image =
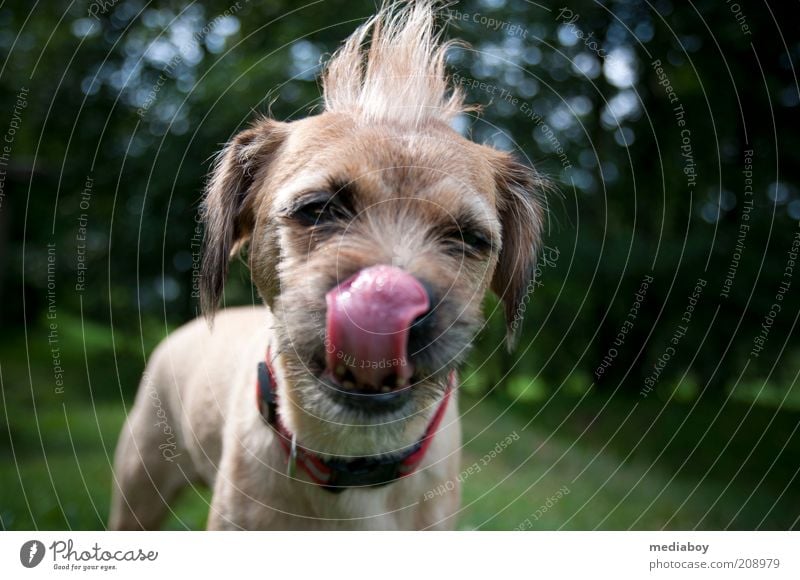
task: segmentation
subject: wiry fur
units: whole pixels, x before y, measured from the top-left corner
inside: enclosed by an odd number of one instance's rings
[[[464,106],[462,92],[457,88],[449,89],[445,71],[446,52],[453,43],[441,43],[441,31],[435,31],[435,10],[429,2],[410,2],[388,5],[359,28],[332,57],[323,76],[325,111],[336,113],[347,113],[364,122],[377,122],[386,121],[417,125],[431,119],[447,122],[456,115],[472,108]]]
[[[537,194],[542,178],[508,154],[464,139],[447,125],[452,116],[466,109],[459,92],[448,90],[444,67],[445,47],[435,29],[431,4],[422,1],[387,7],[355,33],[331,59],[324,77],[326,112],[288,124],[264,118],[235,137],[220,154],[203,202],[206,236],[202,270],[202,305],[209,316],[217,309],[232,252],[247,242],[252,280],[268,308],[234,309],[219,313],[212,328],[197,320],[174,332],[153,354],[116,452],[116,484],[110,524],[115,529],[156,527],[176,494],[190,482],[203,481],[214,488],[209,528],[359,528],[378,529],[451,528],[457,508],[460,437],[456,393],[419,471],[381,489],[355,489],[334,496],[310,483],[303,472],[287,477],[285,453],[257,412],[253,397],[257,366],[269,348],[278,383],[279,414],[300,445],[325,456],[391,455],[418,442],[442,397],[448,372],[460,365],[482,323],[481,300],[490,287],[502,298],[511,336],[533,271],[543,218]],[[408,341],[416,374],[403,407],[389,414],[353,409],[332,396],[337,386],[324,372],[326,293],[357,272],[379,264],[393,264],[423,282],[431,297],[432,310]],[[344,210],[319,227],[294,219],[293,208],[321,191]],[[458,236],[479,227],[486,242],[477,250]],[[430,501],[422,495],[449,480],[456,488]],[[165,421],[173,435],[170,460],[162,456]]]

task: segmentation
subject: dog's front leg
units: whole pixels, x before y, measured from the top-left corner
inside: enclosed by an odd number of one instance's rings
[[[280,525],[281,511],[276,504],[285,491],[286,477],[280,466],[284,457],[271,432],[262,423],[256,412],[252,410],[252,416],[234,421],[230,431],[225,434],[222,456],[215,481],[207,525],[208,530],[253,530],[274,529]]]
[[[207,527],[208,530],[241,530],[252,529],[244,523],[237,507],[237,501],[241,501],[234,482],[230,480],[230,475],[220,472],[215,482],[212,499],[208,516]]]

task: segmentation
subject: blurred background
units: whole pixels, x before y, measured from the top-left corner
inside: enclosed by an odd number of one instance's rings
[[[470,43],[450,53],[450,73],[483,112],[456,119],[455,128],[476,140],[514,151],[554,180],[559,190],[550,195],[545,248],[526,309],[519,348],[508,354],[495,298],[486,298],[487,322],[463,377],[464,466],[480,461],[510,435],[513,442],[465,480],[461,529],[787,529],[800,527],[800,344],[798,340],[800,215],[797,57],[800,52],[795,3],[705,0],[537,3],[520,0],[469,0],[452,4],[442,13],[447,35]],[[4,529],[102,529],[107,518],[113,448],[149,353],[167,333],[196,315],[199,303],[193,291],[203,231],[196,224],[200,194],[212,157],[226,141],[262,111],[288,121],[320,110],[319,65],[375,8],[375,2],[335,0],[293,3],[284,0],[12,2],[0,4],[0,394],[0,526]],[[169,529],[203,528],[209,492],[194,488],[174,507]],[[226,291],[226,305],[258,302],[243,264],[234,265]]]

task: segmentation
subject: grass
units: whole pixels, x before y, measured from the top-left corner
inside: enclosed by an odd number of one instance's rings
[[[614,400],[597,394],[585,397],[553,398],[544,403],[510,406],[501,399],[479,401],[466,395],[461,401],[465,447],[462,463],[465,468],[478,461],[480,470],[464,478],[460,529],[512,529],[522,525],[534,529],[724,529],[787,529],[798,526],[800,511],[800,486],[797,479],[798,457],[797,415],[731,403],[720,412],[720,403],[665,406],[656,400],[636,405],[625,399]],[[36,413],[8,406],[8,429],[0,449],[0,523],[3,529],[102,529],[107,518],[113,448],[124,416],[122,405],[105,402],[93,405],[80,398],[40,403]],[[165,529],[202,529],[210,500],[208,490],[189,490],[175,507]],[[480,460],[502,440],[514,434],[519,437],[486,462]]]
[[[2,455],[0,470],[0,489],[2,493],[0,504],[0,521],[4,529],[35,529],[60,530],[105,529],[111,490],[111,468],[115,443],[125,415],[121,407],[106,403],[93,408],[90,404],[83,404],[71,409],[67,406],[42,409],[38,414],[38,422],[12,420],[14,443],[13,451]],[[209,493],[205,491],[195,497],[184,497],[164,527],[171,530],[202,529],[205,522]],[[49,434],[40,439],[39,432]]]
[[[774,410],[731,404],[713,421],[721,405],[717,402],[699,403],[693,410],[690,404],[665,404],[657,400],[636,404],[628,400],[595,395],[584,398],[553,398],[539,405],[514,405],[506,412],[507,405],[496,402],[481,402],[472,410],[462,404],[467,441],[464,464],[477,459],[505,435],[515,429],[522,437],[491,461],[482,471],[465,482],[463,528],[510,529],[528,518],[532,529],[787,529],[798,526],[800,490],[797,479],[800,438],[794,430],[798,422],[797,414],[774,414]],[[547,502],[561,489],[563,497]],[[481,433],[471,442],[468,436]]]

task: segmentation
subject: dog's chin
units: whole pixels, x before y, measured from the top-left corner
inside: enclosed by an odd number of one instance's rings
[[[326,372],[321,377],[321,382],[328,395],[336,404],[346,408],[351,412],[355,412],[365,415],[379,415],[403,414],[411,404],[413,383],[408,386],[382,392],[346,387],[330,373]]]
[[[323,369],[315,372],[307,370],[303,373],[292,373],[287,379],[285,387],[291,390],[295,405],[286,409],[292,416],[292,427],[299,431],[298,443],[323,455],[342,457],[389,454],[397,453],[415,444],[423,434],[446,389],[446,378],[430,378],[411,383],[409,387],[395,392],[362,394],[345,390],[328,376]]]
[[[424,373],[415,374],[410,380],[408,385],[386,392],[365,391],[345,388],[327,373],[323,373],[322,382],[325,396],[340,410],[342,416],[349,416],[371,424],[399,421],[415,416],[424,411],[438,400],[444,393],[447,378],[431,376]]]
[[[331,424],[357,426],[370,426],[379,425],[400,428],[407,422],[425,415],[441,398],[447,386],[448,371],[428,372],[425,367],[418,367],[406,385],[391,389],[360,389],[354,386],[347,376],[337,377],[319,357],[312,357],[311,361],[301,365],[303,372],[294,373],[290,380],[300,403],[306,413]]]
[[[314,399],[324,401],[328,414],[325,418],[339,423],[346,422],[357,425],[372,425],[399,422],[413,417],[424,411],[439,399],[444,392],[448,373],[430,373],[419,367],[405,385],[394,388],[383,387],[382,389],[359,389],[347,374],[337,376],[331,369],[326,368],[323,364],[315,363],[309,367],[309,379],[315,384],[312,388],[316,391]]]

